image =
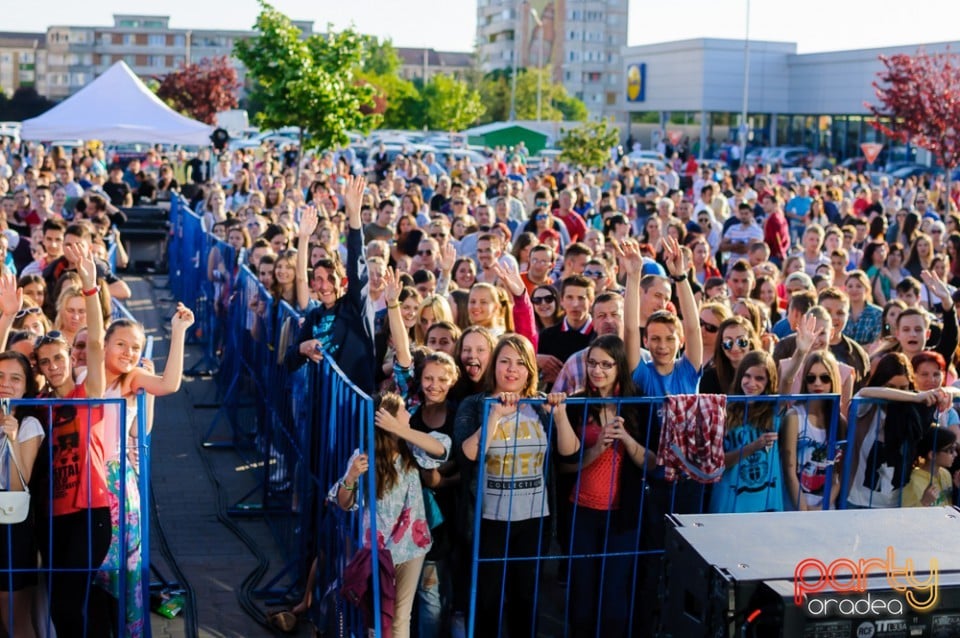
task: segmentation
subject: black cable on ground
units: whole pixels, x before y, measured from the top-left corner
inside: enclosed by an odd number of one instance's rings
[[[173,574],[176,581],[184,592],[185,600],[183,620],[186,638],[199,638],[199,622],[197,613],[196,594],[185,574],[181,569],[170,547],[158,512],[156,496],[152,481],[151,482],[151,518],[155,529],[153,538],[157,540],[160,553]],[[149,609],[151,605],[151,601],[145,601],[145,606]]]
[[[269,568],[269,559],[250,535],[236,524],[234,520],[229,517],[226,493],[207,454],[208,450],[203,447],[202,438],[197,430],[196,446],[199,453],[209,480],[215,488],[217,501],[217,518],[219,522],[236,536],[248,549],[257,560],[258,564],[243,580],[237,593],[238,602],[248,616],[265,628],[274,631],[274,627],[270,624],[265,613],[254,601],[253,591],[267,573]]]

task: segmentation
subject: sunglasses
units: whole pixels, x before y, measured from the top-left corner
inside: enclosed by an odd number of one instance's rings
[[[538,221],[547,219],[547,215],[545,214],[535,214],[534,219]]]
[[[746,348],[750,345],[750,341],[744,337],[739,337],[735,339],[730,338],[726,339],[722,342],[722,346],[724,350],[729,351],[733,349],[734,345],[742,349]]]
[[[536,305],[544,305],[556,302],[556,297],[553,295],[546,295],[532,298],[532,303]]]
[[[39,307],[30,307],[21,310],[15,315],[15,319],[18,320],[23,318],[31,314],[40,314],[43,310]]]
[[[718,325],[711,324],[706,322],[701,319],[699,323],[700,323],[700,327],[708,333],[713,334],[717,333],[719,329]]]
[[[35,349],[53,343],[60,343],[67,344],[66,340],[61,331],[55,330],[49,332],[42,336],[38,337],[35,343]]]
[[[822,374],[817,375],[813,374],[809,374],[805,376],[805,380],[808,385],[815,383],[819,379],[820,383],[825,384],[829,384],[832,380],[829,374]]]
[[[434,234],[431,234],[430,237],[435,239],[440,240],[446,239],[447,235],[443,233],[438,233]]]
[[[466,201],[462,200],[453,200],[452,203],[452,205],[464,205]]]
[[[535,202],[535,206],[538,207],[544,207],[548,206],[549,202],[545,200],[536,200]]]
[[[585,277],[592,278],[600,278],[606,275],[601,271],[589,271],[585,270],[583,274]]]
[[[421,250],[417,252],[418,257],[419,256],[432,256],[434,251],[430,250]]]

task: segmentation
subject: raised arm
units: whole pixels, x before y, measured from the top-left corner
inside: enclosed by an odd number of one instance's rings
[[[817,331],[816,318],[812,316],[804,316],[797,325],[796,348],[793,356],[786,361],[780,379],[779,390],[780,394],[790,394],[794,379],[801,369],[803,362],[821,331]]]
[[[524,283],[519,273],[510,268],[503,267],[499,262],[495,262],[490,269],[496,274],[498,282],[511,294],[513,301],[513,315],[515,332],[528,338],[536,351],[538,345],[538,336],[532,306]]]
[[[384,278],[385,283],[384,294],[388,315],[388,321],[395,352],[396,363],[401,367],[407,369],[412,366],[413,362],[410,350],[409,332],[404,323],[399,300],[399,296],[401,289],[400,275],[392,268],[388,268]]]
[[[182,380],[185,336],[187,331],[194,322],[194,316],[192,311],[181,303],[178,303],[176,311],[171,320],[171,328],[170,347],[162,376],[158,376],[142,368],[135,368],[131,386],[135,392],[141,389],[154,396],[163,396],[175,393],[179,390]]]
[[[362,177],[349,176],[345,185],[344,196],[346,211],[348,215],[347,251],[347,271],[348,285],[346,293],[347,297],[354,306],[362,312],[364,305],[363,287],[366,283],[366,277],[361,277],[361,265],[364,260],[363,239],[360,211],[366,180]]]
[[[296,295],[298,307],[301,313],[307,309],[310,300],[309,279],[309,269],[310,239],[315,231],[318,224],[318,216],[315,206],[310,205],[304,210],[298,231],[298,237],[296,267]]]
[[[385,409],[381,408],[375,415],[375,423],[376,427],[394,435],[412,445],[421,449],[432,457],[443,459],[447,456],[448,451],[439,440],[426,433],[410,428],[409,417],[403,419],[391,414]]]
[[[17,278],[12,274],[6,273],[0,276],[0,314],[0,348],[5,348],[14,320],[22,308],[23,296],[23,291],[17,285]]]
[[[703,351],[702,338],[699,325],[699,315],[698,310],[689,279],[689,270],[684,256],[677,241],[671,237],[665,237],[664,242],[664,258],[671,276],[676,286],[683,326],[685,346],[684,355],[697,371],[701,370],[702,365]]]
[[[626,350],[628,366],[631,373],[640,364],[641,356],[640,327],[640,285],[643,262],[639,249],[639,245],[635,240],[627,239],[619,244],[614,243],[620,262],[621,268],[626,274],[626,287],[624,297],[624,342]]]
[[[950,290],[942,280],[934,273],[928,270],[921,273],[921,277],[929,290],[940,300],[943,308],[943,326],[939,342],[935,348],[948,362],[952,361],[954,353],[960,341],[960,335],[958,329],[956,311]]]
[[[106,383],[104,361],[104,321],[99,299],[96,264],[90,247],[83,244],[64,245],[64,253],[71,262],[77,264],[77,271],[80,276],[86,310],[88,334],[87,355],[87,374],[84,384],[88,398],[102,398]]]

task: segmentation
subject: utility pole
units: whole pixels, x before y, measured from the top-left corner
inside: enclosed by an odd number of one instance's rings
[[[523,21],[521,19],[521,12],[514,10],[515,18],[513,34],[513,54],[511,84],[511,95],[510,104],[509,121],[516,121],[516,99],[517,77],[520,38],[518,37],[521,33]],[[522,0],[515,0],[518,6],[522,6]]]
[[[538,29],[538,63],[537,86],[537,95],[536,118],[537,122],[541,122],[542,116],[542,82],[544,70],[543,66],[544,40],[543,23],[535,8],[530,8],[530,14]]]
[[[749,36],[750,14],[750,0],[746,0],[746,23],[744,53],[744,77],[740,133],[740,162],[743,166],[746,161],[746,147],[749,128],[747,121],[748,102],[749,90]]]

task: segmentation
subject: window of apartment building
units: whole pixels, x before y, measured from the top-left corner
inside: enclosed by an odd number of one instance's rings
[[[174,66],[178,68],[184,64],[185,56],[183,56],[177,55],[179,56],[174,56],[173,62]]]
[[[166,28],[166,24],[161,20],[146,20],[142,23],[144,28],[155,29],[161,29]]]
[[[81,64],[89,66],[93,64],[93,54],[89,53],[83,55],[81,60]]]
[[[568,14],[567,16],[568,20],[573,21],[578,21],[582,19],[583,12],[579,10],[568,10]]]
[[[174,36],[174,46],[179,47],[184,47],[185,45],[185,36],[183,35],[178,35]]]
[[[612,106],[617,104],[617,92],[606,92],[606,104]]]
[[[149,66],[157,68],[161,68],[165,66],[165,56],[159,55],[153,55],[149,57],[148,62]]]
[[[123,40],[122,41],[124,45],[131,46],[135,44],[135,38],[134,34],[125,34],[122,36]]]
[[[84,86],[87,82],[86,73],[73,73],[71,80],[71,86]]]
[[[166,45],[166,37],[162,34],[150,34],[148,37],[148,45],[152,47],[161,47]]]
[[[579,61],[580,57],[579,53],[575,51],[570,51],[568,55],[568,61],[571,62],[575,62]]]
[[[126,55],[122,57],[124,58],[123,59],[126,64],[131,67],[136,66],[136,56],[132,55]]]
[[[0,60],[4,63],[9,63],[11,62],[11,58],[10,54],[2,54],[4,55],[0,56]]]
[[[602,81],[602,72],[588,72],[583,74],[583,81],[593,83]]]

